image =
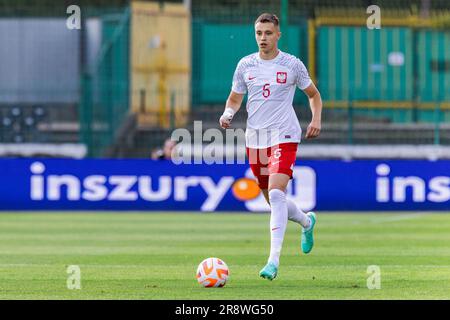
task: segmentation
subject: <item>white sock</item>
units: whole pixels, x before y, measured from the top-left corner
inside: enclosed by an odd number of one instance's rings
[[[286,194],[282,191],[278,189],[273,189],[269,191],[269,198],[271,209],[270,227],[271,231],[271,243],[270,256],[267,262],[272,262],[278,267],[283,242],[287,224],[288,216],[288,210],[286,200]]]
[[[288,219],[292,221],[296,222],[302,225],[305,229],[309,228],[311,222],[309,217],[300,209],[297,206],[293,201],[289,200],[287,200],[288,214]]]

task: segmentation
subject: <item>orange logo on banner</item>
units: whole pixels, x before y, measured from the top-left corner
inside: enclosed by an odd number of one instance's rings
[[[259,195],[260,191],[260,189],[258,185],[254,179],[246,178],[242,178],[235,181],[235,182],[232,187],[232,191],[234,196],[239,200],[244,201],[251,200],[255,198]]]

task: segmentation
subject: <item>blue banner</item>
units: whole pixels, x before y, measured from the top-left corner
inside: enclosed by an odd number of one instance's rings
[[[269,207],[257,186],[248,165],[242,164],[207,164],[176,165],[169,161],[137,160],[96,160],[92,159],[78,160],[54,159],[0,159],[1,182],[0,187],[0,210],[145,210],[168,211],[268,211]],[[450,161],[428,161],[406,160],[381,161],[369,160],[341,161],[337,160],[297,161],[292,179],[287,190],[288,197],[304,210],[344,211],[397,210],[450,210]]]

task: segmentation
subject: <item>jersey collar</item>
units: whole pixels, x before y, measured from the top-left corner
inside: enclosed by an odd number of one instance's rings
[[[258,51],[256,54],[257,60],[262,63],[264,63],[268,64],[277,62],[280,58],[282,54],[282,52],[279,48],[278,51],[278,53],[274,58],[269,60],[263,59],[260,56]]]

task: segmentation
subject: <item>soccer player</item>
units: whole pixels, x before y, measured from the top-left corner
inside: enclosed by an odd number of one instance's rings
[[[319,135],[321,128],[321,117],[322,103],[320,94],[310,78],[307,70],[302,61],[294,56],[279,50],[277,44],[281,36],[277,15],[265,13],[258,17],[254,24],[256,41],[260,51],[246,56],[239,61],[233,77],[232,89],[226,103],[225,110],[219,121],[221,128],[229,128],[234,115],[240,108],[244,95],[249,93],[246,107],[248,114],[246,133],[246,149],[252,171],[256,178],[259,186],[271,208],[270,224],[271,238],[270,255],[266,264],[259,274],[263,278],[273,280],[278,274],[279,260],[288,219],[302,225],[301,248],[305,254],[310,252],[314,245],[313,232],[317,217],[314,212],[305,213],[294,203],[286,199],[286,187],[292,176],[292,169],[295,162],[297,147],[301,139],[301,128],[292,105],[296,86],[304,91],[308,97],[313,119],[307,128],[305,139],[314,138]]]

